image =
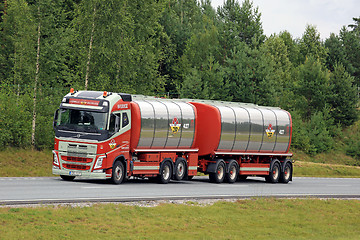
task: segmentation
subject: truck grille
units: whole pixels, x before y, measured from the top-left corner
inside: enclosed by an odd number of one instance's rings
[[[63,167],[67,169],[78,170],[89,170],[90,168],[90,166],[83,165],[67,164],[63,164]]]
[[[75,162],[84,163],[91,163],[93,159],[91,158],[78,157],[68,156],[61,156],[61,159],[65,161]]]

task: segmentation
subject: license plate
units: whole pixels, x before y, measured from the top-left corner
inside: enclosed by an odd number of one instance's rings
[[[77,172],[69,171],[69,175],[72,176],[81,176],[82,175],[81,172]]]

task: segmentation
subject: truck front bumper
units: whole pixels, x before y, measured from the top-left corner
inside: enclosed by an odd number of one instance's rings
[[[62,169],[54,168],[53,167],[52,172],[55,175],[59,175],[72,176],[84,178],[93,179],[106,179],[111,177],[109,175],[107,178],[107,174],[104,172],[92,172],[86,171],[74,170]]]

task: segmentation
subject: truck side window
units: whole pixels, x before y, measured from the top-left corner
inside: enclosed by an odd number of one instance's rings
[[[127,113],[123,113],[122,116],[122,128],[123,128],[129,124],[129,121]]]
[[[110,133],[114,133],[120,130],[120,114],[111,114],[110,117],[109,131]]]

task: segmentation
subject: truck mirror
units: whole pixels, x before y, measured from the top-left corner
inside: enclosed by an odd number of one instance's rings
[[[57,121],[58,117],[59,109],[57,109],[54,114],[53,125],[53,129],[55,130],[56,129]]]

